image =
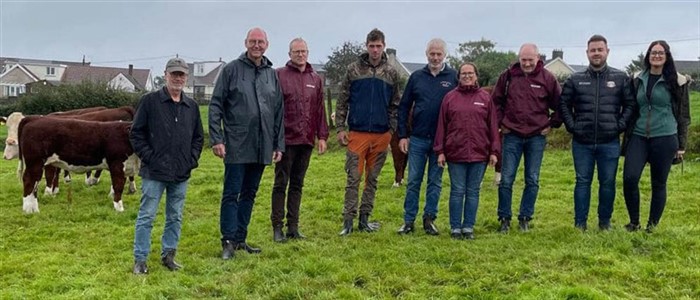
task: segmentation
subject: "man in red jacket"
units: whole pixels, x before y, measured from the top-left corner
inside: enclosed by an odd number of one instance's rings
[[[326,141],[328,137],[328,127],[326,122],[323,101],[324,96],[322,80],[307,61],[309,52],[306,42],[300,38],[295,38],[290,42],[289,51],[290,59],[285,66],[276,70],[284,97],[285,153],[275,167],[275,179],[272,194],[272,201],[271,220],[273,228],[273,241],[278,242],[284,242],[288,238],[300,239],[305,237],[298,231],[299,217],[299,211],[305,174],[309,165],[310,158],[316,139],[318,139],[318,153],[323,154],[326,150]],[[285,190],[287,194],[287,232],[285,237],[282,231],[285,208]]]
[[[499,189],[498,217],[501,224],[499,231],[505,233],[510,229],[512,194],[512,187],[521,157],[525,159],[524,166],[525,188],[522,195],[520,209],[518,217],[520,230],[525,232],[529,230],[529,223],[533,215],[539,187],[539,174],[546,142],[545,136],[554,128],[561,126],[562,122],[557,110],[560,99],[561,89],[554,75],[545,69],[542,61],[540,61],[537,46],[533,44],[522,44],[519,53],[519,61],[514,64],[500,75],[492,94],[492,100],[496,107],[501,131],[503,135],[502,152],[502,177]]]

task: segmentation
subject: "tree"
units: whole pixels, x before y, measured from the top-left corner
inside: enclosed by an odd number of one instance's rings
[[[471,62],[475,64],[479,71],[479,84],[482,86],[487,86],[495,84],[501,72],[507,68],[512,63],[517,60],[517,56],[513,51],[504,52],[496,51],[494,42],[483,38],[478,41],[470,41],[460,44],[455,56],[448,57],[448,62],[457,69],[463,62]]]
[[[633,75],[636,72],[640,71],[644,69],[644,62],[643,64],[645,54],[643,52],[638,55],[637,59],[632,60],[632,62],[626,67],[626,71],[629,75]]]
[[[340,47],[334,48],[332,54],[328,56],[328,60],[324,67],[326,74],[326,78],[330,79],[332,85],[339,85],[347,72],[347,68],[351,63],[356,61],[358,56],[364,52],[364,46],[358,42],[345,41]]]
[[[154,83],[154,88],[157,89],[161,89],[164,85],[165,87],[165,80],[163,76],[156,76],[153,81]]]

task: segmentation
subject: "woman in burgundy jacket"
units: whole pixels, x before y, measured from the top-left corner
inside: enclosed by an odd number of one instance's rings
[[[440,111],[433,150],[438,154],[438,164],[443,168],[447,162],[451,185],[449,205],[451,236],[456,239],[474,239],[474,226],[478,207],[480,187],[487,164],[494,166],[501,149],[496,109],[491,100],[490,94],[478,86],[478,71],[475,65],[471,63],[464,63],[459,70],[459,86],[447,94],[443,100]]]

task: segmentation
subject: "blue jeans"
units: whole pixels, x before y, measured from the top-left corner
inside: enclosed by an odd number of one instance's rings
[[[249,164],[225,164],[224,183],[220,214],[220,229],[222,236],[222,241],[246,242],[247,234],[256,194],[265,166],[262,164],[253,163]]]
[[[177,182],[163,182],[142,178],[142,196],[140,202],[140,206],[135,226],[134,249],[134,255],[135,261],[145,262],[150,252],[151,240],[151,232],[153,227],[153,223],[159,204],[163,192],[166,191],[166,195],[165,214],[166,212],[164,231],[162,237],[162,249],[161,256],[164,256],[166,252],[177,249],[181,230],[182,215],[187,187],[189,181]]]
[[[525,138],[520,137],[512,133],[504,135],[503,139],[502,154],[502,176],[498,191],[499,200],[498,207],[498,215],[499,219],[506,219],[510,220],[512,216],[511,206],[512,202],[512,188],[520,161],[524,155],[524,167],[525,187],[522,195],[518,219],[531,219],[534,212],[534,208],[537,197],[539,186],[539,175],[546,143],[546,138],[542,135],[538,135]]]
[[[450,177],[451,188],[449,200],[449,204],[450,226],[452,230],[467,228],[472,230],[475,223],[479,200],[480,189],[486,167],[486,162],[462,163],[452,163],[448,162],[448,170]]]
[[[408,180],[404,208],[405,212],[404,217],[404,221],[408,223],[415,221],[419,206],[420,191],[425,171],[426,161],[428,164],[428,172],[425,204],[423,218],[429,217],[434,220],[437,217],[439,197],[440,198],[443,169],[437,165],[437,157],[436,153],[432,151],[433,140],[412,136],[409,141],[408,162]]]
[[[618,138],[610,142],[601,144],[581,144],[572,140],[572,153],[576,176],[576,183],[574,191],[574,195],[575,225],[581,225],[586,224],[589,211],[591,192],[591,186],[594,170],[597,164],[599,186],[598,197],[599,201],[598,210],[598,219],[600,225],[609,224],[613,211],[613,207],[616,191],[616,176],[620,151],[620,143]]]

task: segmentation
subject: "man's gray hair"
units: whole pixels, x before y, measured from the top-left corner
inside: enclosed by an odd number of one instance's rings
[[[426,53],[428,52],[431,47],[437,47],[441,48],[444,54],[447,54],[447,46],[445,41],[439,38],[432,38],[428,43],[426,47]]]
[[[303,42],[307,47],[308,49],[308,45],[307,43],[303,38],[299,37],[297,37],[290,41],[289,46],[289,51],[292,51],[292,45],[296,42]]]

